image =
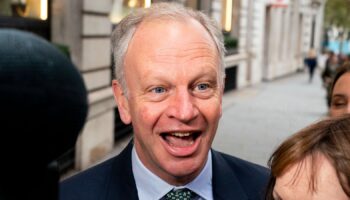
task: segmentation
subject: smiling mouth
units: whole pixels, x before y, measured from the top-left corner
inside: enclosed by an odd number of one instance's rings
[[[174,147],[182,148],[191,146],[193,145],[200,134],[200,132],[174,132],[172,133],[162,133],[161,136],[166,143],[171,146]]]

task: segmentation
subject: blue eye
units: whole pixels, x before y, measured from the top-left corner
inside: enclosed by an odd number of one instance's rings
[[[160,87],[155,87],[157,88],[153,88],[151,91],[155,93],[164,93],[166,90],[164,88]]]
[[[197,87],[198,90],[205,90],[209,88],[209,84],[203,83],[202,84],[198,84]]]

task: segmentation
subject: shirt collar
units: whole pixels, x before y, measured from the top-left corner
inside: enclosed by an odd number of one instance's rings
[[[192,181],[186,185],[182,186],[174,186],[169,184],[154,174],[143,165],[138,156],[136,152],[135,147],[133,147],[132,152],[132,169],[134,176],[138,192],[139,200],[150,200],[159,199],[163,197],[167,193],[171,190],[175,188],[175,189],[186,188],[190,189],[203,198],[201,199],[209,200],[213,200],[212,187],[212,160],[211,151],[208,152],[208,158],[204,167],[199,175]]]

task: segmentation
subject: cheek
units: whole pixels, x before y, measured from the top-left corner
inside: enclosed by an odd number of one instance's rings
[[[339,109],[331,108],[330,111],[330,116],[333,117],[342,116],[340,115],[346,114],[346,110],[344,109]]]
[[[212,103],[204,104],[199,108],[200,110],[201,115],[204,117],[205,122],[207,125],[207,130],[209,134],[208,133],[206,138],[205,136],[205,140],[207,140],[210,144],[215,136],[221,114],[221,105],[216,102],[210,102]]]
[[[154,125],[161,114],[162,112],[161,106],[159,105],[160,106],[149,104],[145,104],[142,106],[137,108],[134,113],[137,117],[139,121],[143,122],[144,125],[145,123],[151,126],[153,126]]]
[[[222,113],[221,106],[220,102],[218,101],[213,102],[211,101],[212,102],[207,102],[198,107],[199,108],[201,112],[205,117],[206,119],[212,123],[215,121],[218,121],[220,118]]]

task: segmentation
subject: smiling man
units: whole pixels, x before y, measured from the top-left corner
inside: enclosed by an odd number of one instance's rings
[[[112,83],[115,97],[122,121],[127,124],[132,124],[134,132],[134,139],[120,155],[63,182],[61,189],[61,200],[81,199],[87,200],[92,199],[138,199],[142,200],[173,199],[203,199],[207,200],[216,199],[261,199],[264,191],[268,176],[268,169],[210,149],[217,129],[222,110],[222,100],[225,73],[223,60],[224,52],[222,35],[220,29],[204,14],[187,9],[179,5],[162,3],[155,4],[150,8],[140,10],[124,18],[117,27],[112,36],[113,54],[115,62],[115,79]]]

